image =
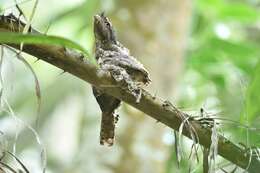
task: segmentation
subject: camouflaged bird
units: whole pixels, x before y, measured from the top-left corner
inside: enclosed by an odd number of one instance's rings
[[[129,50],[117,41],[115,33],[112,25],[108,18],[102,13],[101,15],[95,15],[94,19],[95,49],[95,55],[96,59],[101,71],[109,73],[117,83],[117,86],[106,86],[109,87],[120,87],[126,90],[132,94],[136,98],[136,102],[140,101],[142,95],[140,86],[149,84],[151,81],[148,73],[141,63],[137,61],[134,57],[130,55]],[[102,112],[101,128],[100,135],[100,144],[102,145],[107,144],[108,146],[112,146],[114,142],[115,130],[115,124],[118,118],[114,111],[120,106],[120,100],[114,97],[102,92],[102,88],[93,87],[93,93],[99,105]]]

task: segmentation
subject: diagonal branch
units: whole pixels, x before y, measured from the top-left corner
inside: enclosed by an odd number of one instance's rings
[[[107,93],[129,104],[171,128],[178,131],[184,119],[188,119],[189,115],[182,112],[166,101],[155,97],[146,91],[144,89],[140,103],[137,104],[134,97],[126,91],[118,87],[101,87],[104,86],[115,85],[113,79],[107,74],[101,74],[96,66],[87,61],[80,53],[62,46],[58,46],[35,44],[24,44],[23,51],[68,72],[81,79],[95,86],[103,89]],[[242,168],[247,169],[251,173],[257,173],[260,169],[260,160],[258,160],[257,156],[251,154],[242,148],[239,147],[221,135],[217,135],[219,139],[218,144],[218,154],[228,160]],[[200,122],[192,119],[190,119],[189,123],[196,132],[197,138],[198,136],[197,142],[207,148],[209,148],[211,143],[211,129],[201,126]],[[22,32],[25,24],[21,23],[18,19],[11,15],[7,16],[0,16],[0,32]],[[183,135],[194,140],[194,136],[190,132],[189,126],[184,125],[184,128],[182,132]],[[15,44],[7,43],[10,46],[19,49],[19,45]],[[30,31],[35,34],[42,34],[34,30]]]

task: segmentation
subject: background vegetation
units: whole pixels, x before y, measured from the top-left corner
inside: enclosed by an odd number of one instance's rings
[[[202,107],[207,115],[235,121],[235,123],[226,120],[220,122],[219,131],[232,141],[250,146],[260,146],[260,131],[243,128],[239,123],[255,128],[260,125],[260,59],[260,0],[199,0],[191,2],[190,0],[173,0],[169,1],[161,0],[105,0],[62,0],[40,0],[33,19],[33,26],[44,33],[48,28],[48,34],[62,36],[78,42],[93,54],[94,45],[92,18],[94,14],[104,11],[111,19],[116,29],[119,40],[145,65],[150,72],[153,82],[147,89],[157,95],[166,98],[183,110],[195,116],[199,115]],[[35,62],[35,58],[24,55],[35,71],[40,82],[42,98],[40,117],[39,135],[47,151],[47,172],[90,172],[107,173],[112,172],[119,173],[138,172],[161,173],[186,172],[190,169],[194,172],[202,172],[202,159],[198,164],[188,158],[191,144],[189,140],[183,140],[184,156],[178,171],[174,149],[174,136],[171,130],[149,118],[142,113],[124,103],[119,110],[121,116],[118,124],[116,144],[111,148],[99,146],[100,109],[96,103],[89,85],[67,73],[60,75],[62,71],[42,61]],[[37,99],[35,95],[33,75],[15,56],[12,52],[5,50],[1,71],[3,80],[0,117],[1,147],[12,149],[15,143],[17,155],[31,172],[41,172],[41,150],[32,131],[25,124],[33,124],[37,113]],[[0,10],[2,14],[14,13],[18,14],[14,1],[6,0],[0,0]],[[27,17],[31,15],[34,1],[21,1],[19,5]],[[218,157],[216,171],[221,172],[219,168],[223,167],[227,170],[234,169],[233,165]],[[8,103],[23,123],[19,121],[11,115]]]

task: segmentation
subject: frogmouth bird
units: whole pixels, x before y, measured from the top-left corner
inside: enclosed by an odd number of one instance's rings
[[[93,86],[93,93],[99,105],[102,112],[101,124],[100,139],[100,144],[102,145],[107,144],[108,146],[112,146],[114,142],[115,134],[115,124],[118,118],[114,111],[120,106],[120,100],[103,92],[102,91],[102,87],[120,87],[126,90],[132,94],[136,98],[136,102],[140,101],[142,93],[140,86],[149,84],[151,81],[148,73],[141,63],[137,61],[134,57],[130,55],[129,50],[123,46],[120,42],[118,42],[112,25],[109,19],[102,13],[102,14],[94,16],[94,23],[95,45],[95,57],[99,66],[101,71],[109,73],[118,85],[114,86],[103,86],[99,88]]]

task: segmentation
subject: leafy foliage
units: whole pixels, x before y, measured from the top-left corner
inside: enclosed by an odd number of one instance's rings
[[[196,88],[202,98],[198,97],[197,104],[202,105],[208,97],[212,97],[212,94],[199,90],[203,86],[210,86],[216,89],[213,96],[219,99],[218,105],[222,107],[224,111],[224,115],[228,115],[228,119],[234,120],[241,123],[251,125],[259,123],[259,109],[260,101],[259,97],[260,75],[259,67],[260,49],[259,51],[260,41],[256,35],[251,36],[252,30],[257,32],[257,23],[260,17],[260,11],[258,6],[252,2],[239,1],[215,0],[205,1],[201,0],[196,2],[195,15],[193,25],[192,40],[187,60],[187,69],[197,72],[200,82],[196,81]],[[259,135],[255,132],[251,130],[249,138],[252,145],[259,145]],[[240,130],[233,133],[241,137],[241,131],[243,135],[246,133]]]
[[[22,43],[33,44],[38,44],[55,45],[59,45],[74,49],[81,51],[83,53],[89,58],[90,56],[87,50],[80,45],[68,39],[62,37],[56,36],[41,35],[31,34],[12,33],[6,32],[0,32],[0,43],[11,43],[18,44]]]

